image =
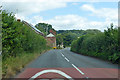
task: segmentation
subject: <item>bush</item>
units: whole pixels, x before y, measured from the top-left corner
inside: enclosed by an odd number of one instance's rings
[[[7,13],[6,11],[2,11],[2,47],[3,45],[2,50],[2,55],[3,59],[4,59],[11,56],[13,57],[17,57],[16,56],[21,54],[22,52],[26,52],[30,53],[34,52],[38,52],[45,49],[46,47],[46,40],[40,35],[36,33],[34,33],[36,32],[32,30],[31,27],[30,27],[26,25],[21,22],[18,22],[12,13]]]
[[[72,42],[71,48],[71,52],[72,51],[86,55],[91,56],[97,57],[102,59],[112,61],[114,63],[118,63],[118,62],[120,59],[120,55],[118,41],[118,30],[117,28],[113,29],[113,24],[111,24],[111,28],[108,28],[108,30],[106,30],[102,33],[103,32],[95,34],[94,35],[88,34],[84,36],[82,36],[78,39]]]
[[[2,63],[3,63],[2,67],[3,71],[2,69],[3,78],[4,77],[8,78],[11,77],[17,73],[22,68],[28,63],[32,60],[36,58],[36,57],[40,55],[40,53],[44,51],[45,50],[49,49],[50,48],[46,46],[46,40],[42,36],[38,34],[34,31],[30,27],[26,25],[21,22],[17,21],[15,17],[14,18],[14,14],[6,12],[7,11],[2,11]]]

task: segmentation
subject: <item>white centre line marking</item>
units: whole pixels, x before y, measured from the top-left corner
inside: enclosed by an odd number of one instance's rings
[[[71,63],[74,68],[83,75],[85,74],[78,68],[73,64]],[[61,52],[62,55],[65,59],[66,60],[69,62],[71,62],[64,56]],[[86,78],[88,78],[87,76]]]
[[[71,65],[76,69],[83,75],[85,74],[73,64]]]
[[[63,57],[65,56],[61,53]]]
[[[65,58],[69,63],[69,61],[65,56]]]

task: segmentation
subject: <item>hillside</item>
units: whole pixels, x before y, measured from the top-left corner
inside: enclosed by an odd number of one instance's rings
[[[57,33],[57,37],[56,35],[57,39],[57,45],[61,45],[63,43],[64,46],[70,46],[72,42],[73,41],[80,37],[81,36],[89,34],[95,34],[100,33],[102,32],[96,29],[89,29],[87,30],[58,30]]]

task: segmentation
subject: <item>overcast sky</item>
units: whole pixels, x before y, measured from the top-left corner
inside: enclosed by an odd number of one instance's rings
[[[20,19],[24,20],[34,25],[38,23],[48,23],[52,25],[54,29],[58,30],[62,30],[81,29],[85,30],[88,29],[98,29],[102,31],[104,31],[105,28],[106,30],[108,26],[109,28],[110,23],[113,23],[116,27],[118,24],[118,1],[116,0],[86,0],[86,2],[85,2],[82,0],[38,0],[19,0],[21,1],[15,0],[2,0],[2,4],[1,2],[0,5],[4,6],[2,8],[11,12],[15,13],[15,16]]]

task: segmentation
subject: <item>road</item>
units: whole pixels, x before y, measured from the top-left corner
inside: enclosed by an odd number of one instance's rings
[[[19,78],[25,78],[31,80],[33,80],[39,78],[45,79],[48,78],[54,78],[58,79],[58,78],[62,79],[64,78],[76,80],[76,79],[79,80],[81,79],[86,80],[98,80],[96,79],[105,80],[117,80],[118,76],[118,66],[117,64],[113,64],[109,62],[105,61],[95,58],[82,55],[78,54],[75,53],[70,51],[70,48],[67,48],[63,49],[59,49],[51,50],[43,54],[26,66],[22,72],[16,77]]]

